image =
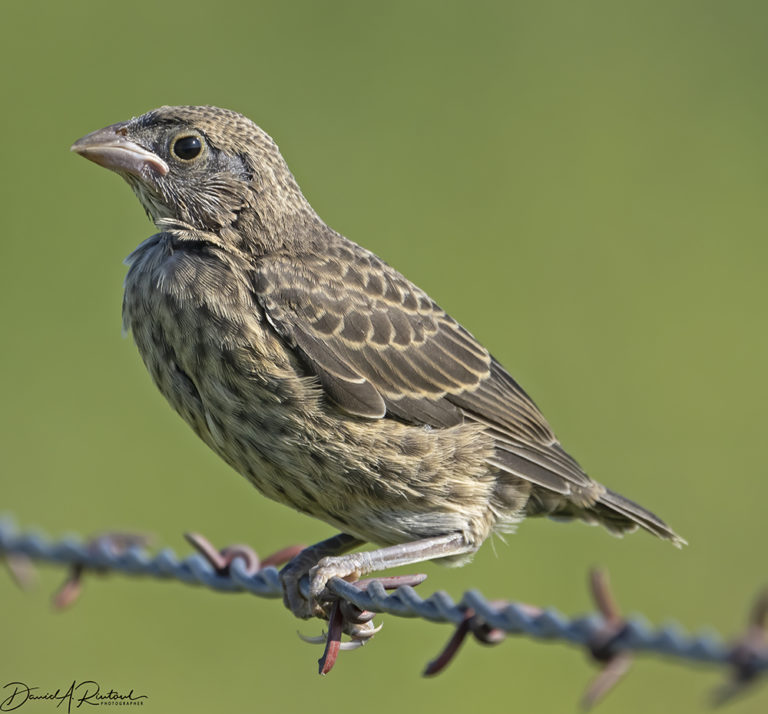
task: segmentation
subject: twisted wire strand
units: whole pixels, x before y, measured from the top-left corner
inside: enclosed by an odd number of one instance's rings
[[[235,557],[227,573],[221,574],[200,554],[193,554],[181,559],[170,549],[163,549],[151,556],[143,547],[131,546],[120,552],[106,542],[85,543],[75,535],[53,540],[38,532],[20,532],[8,518],[0,522],[0,555],[22,555],[32,560],[79,567],[100,572],[118,572],[128,575],[170,579],[227,592],[244,591],[264,598],[282,598],[282,588],[278,570],[273,566],[264,567],[254,574],[249,573],[243,560]],[[423,598],[410,586],[403,586],[389,594],[375,579],[363,589],[335,578],[327,587],[341,598],[352,603],[360,609],[403,617],[418,617],[429,621],[462,624],[469,607],[487,626],[512,634],[524,634],[535,639],[556,640],[589,647],[605,628],[605,619],[595,614],[569,618],[554,609],[537,610],[519,603],[492,604],[477,590],[466,591],[458,604],[443,590]],[[641,652],[694,662],[733,666],[734,647],[711,628],[696,634],[687,633],[678,623],[670,622],[662,626],[653,626],[639,615],[624,620],[622,629],[611,642],[611,650]],[[768,668],[768,651],[752,653],[749,665],[754,674],[764,673]]]

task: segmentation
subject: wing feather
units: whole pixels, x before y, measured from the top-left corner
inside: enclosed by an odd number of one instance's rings
[[[328,398],[341,409],[355,416],[375,419],[387,417],[443,429],[469,420],[483,424],[496,441],[496,453],[488,462],[502,470],[565,496],[593,485],[575,461],[559,445],[554,434],[530,397],[473,336],[441,309],[427,295],[368,251],[339,237],[324,248],[323,254],[262,258],[253,279],[254,292],[276,331],[295,348],[308,369],[317,376]]]

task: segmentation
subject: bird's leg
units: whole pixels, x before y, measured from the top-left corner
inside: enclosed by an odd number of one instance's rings
[[[323,557],[309,570],[310,588],[310,609],[323,611],[321,603],[326,599],[324,591],[329,580],[336,576],[345,579],[357,579],[372,572],[444,557],[459,555],[475,551],[477,546],[468,542],[462,534],[454,533],[386,547],[371,551]]]
[[[315,616],[323,617],[324,613],[316,603],[307,600],[300,591],[300,582],[303,576],[308,574],[318,563],[330,556],[338,556],[364,543],[364,541],[347,534],[341,533],[330,538],[303,549],[299,554],[292,558],[280,573],[284,592],[283,599],[286,606],[295,616],[305,619]]]

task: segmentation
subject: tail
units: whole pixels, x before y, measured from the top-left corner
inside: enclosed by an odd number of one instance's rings
[[[621,533],[632,530],[639,526],[645,530],[663,539],[671,541],[678,548],[688,543],[678,535],[654,514],[632,501],[606,488],[605,492],[589,510],[597,519],[610,530]]]

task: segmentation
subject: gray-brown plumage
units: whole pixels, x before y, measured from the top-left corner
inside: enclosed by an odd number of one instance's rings
[[[328,522],[351,537],[317,549],[287,571],[287,601],[295,613],[305,616],[314,610],[295,593],[298,578],[323,555],[334,555],[365,541],[396,548],[326,559],[312,569],[312,593],[317,596],[327,578],[435,557],[467,559],[493,531],[508,530],[527,515],[551,515],[601,523],[616,534],[639,527],[677,544],[683,541],[652,513],[591,480],[562,448],[534,403],[490,353],[426,294],[370,252],[327,227],[305,199],[272,139],[244,116],[214,107],[164,107],[88,135],[72,146],[76,152],[123,175],[160,231],[142,243],[129,258],[122,315],[156,384],[174,408],[213,450],[269,497]]]

